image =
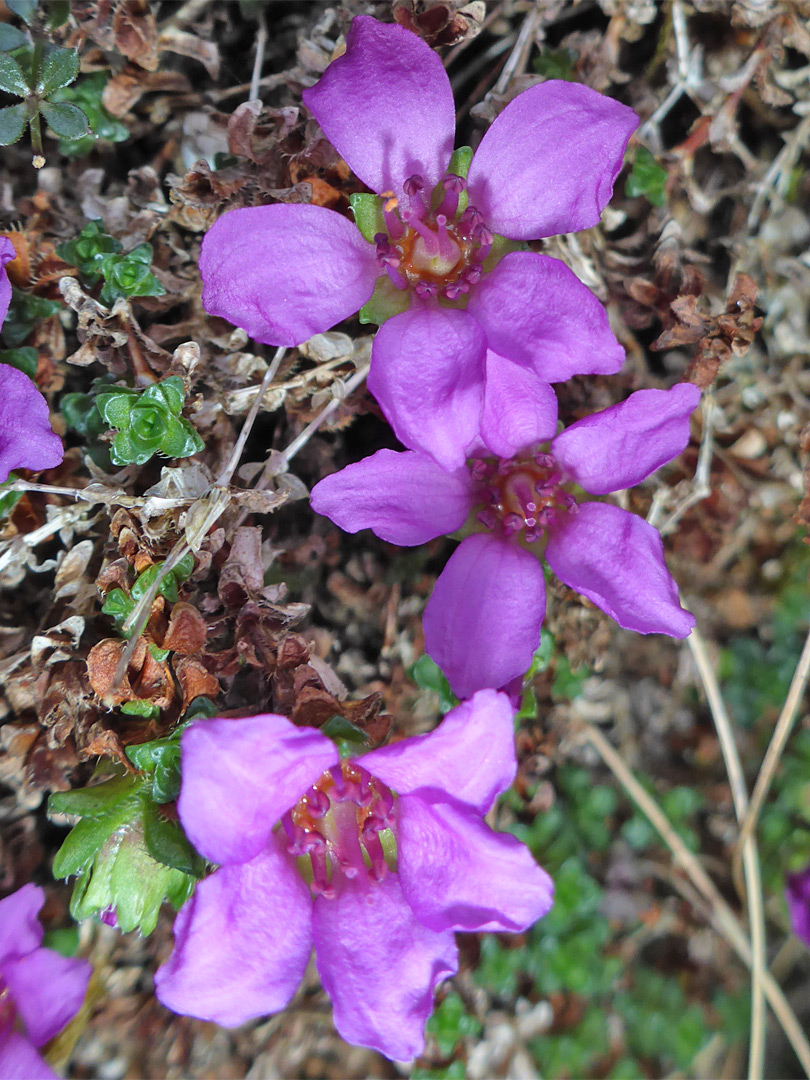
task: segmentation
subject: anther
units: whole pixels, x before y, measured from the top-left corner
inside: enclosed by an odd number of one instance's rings
[[[442,181],[442,185],[445,190],[445,194],[439,207],[439,213],[446,215],[448,219],[454,218],[458,210],[459,196],[466,188],[466,182],[463,178],[453,174],[447,174]]]

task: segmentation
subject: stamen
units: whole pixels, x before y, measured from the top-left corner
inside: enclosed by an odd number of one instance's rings
[[[494,234],[482,223],[477,223],[472,230],[472,239],[478,248],[477,259],[480,263],[484,262],[488,256],[494,239]]]
[[[431,282],[420,281],[416,283],[415,288],[416,295],[421,299],[429,299],[436,296],[438,292],[438,288],[435,282]]]
[[[335,889],[329,880],[327,855],[325,846],[324,849],[313,853],[311,857],[313,875],[312,890],[318,894],[322,895],[327,899],[332,899],[335,895]]]
[[[379,883],[384,879],[388,871],[388,869],[382,844],[377,833],[372,834],[374,835],[365,838],[364,845],[369,857],[371,865],[371,874],[374,880]]]
[[[396,288],[401,291],[408,288],[408,282],[404,275],[399,270],[388,264],[385,264],[385,269],[390,279]]]
[[[486,508],[477,513],[477,520],[483,524],[489,531],[494,530],[498,520],[496,515],[492,509]]]
[[[469,292],[469,285],[463,280],[459,279],[444,286],[440,293],[449,300],[455,300],[461,295]]]
[[[509,538],[521,533],[523,542],[531,544],[541,540],[548,528],[554,526],[560,514],[576,512],[578,505],[574,496],[562,486],[566,480],[551,454],[526,452],[526,455],[508,459],[478,459],[469,462],[468,467],[471,477],[479,486],[475,495],[476,519],[487,530],[493,531],[499,527],[503,536]]]
[[[427,214],[428,208],[422,193],[424,186],[424,180],[422,176],[418,174],[414,174],[406,179],[403,185],[403,190],[409,201],[409,210],[411,214],[415,214],[421,219]]]
[[[461,177],[454,174],[447,174],[442,181],[442,185],[445,190],[445,195],[438,209],[439,213],[444,215],[449,219],[454,218],[457,212],[460,194],[466,189],[466,181]]]

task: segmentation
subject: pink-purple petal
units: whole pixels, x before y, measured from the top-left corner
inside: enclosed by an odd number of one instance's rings
[[[25,1027],[27,1035],[33,1045],[39,1047],[59,1033],[80,1009],[92,971],[91,965],[86,960],[64,957],[50,949],[38,948],[3,968],[3,978],[8,988],[14,1005]]]
[[[355,17],[347,35],[345,52],[330,64],[317,84],[303,92],[303,99],[328,138],[356,174],[374,192],[394,191],[399,196],[403,182],[414,173],[424,177],[429,192],[442,176],[454,147],[455,109],[449,80],[439,56],[414,34],[395,24],[385,24],[366,16]]]
[[[800,872],[787,875],[785,892],[792,932],[808,946],[810,946],[810,867]]]
[[[224,864],[245,862],[255,857],[266,844],[274,826],[326,769],[338,761],[335,745],[315,729],[295,727],[285,716],[265,714],[243,719],[212,719],[196,722],[183,733],[181,743],[183,781],[178,802],[179,815],[189,839],[199,852],[212,862]]]
[[[639,517],[611,504],[583,503],[575,514],[564,515],[550,533],[545,555],[549,566],[565,584],[588,598],[625,628],[642,634],[661,633],[680,638],[687,637],[695,623],[694,617],[680,606],[677,586],[666,567],[662,542],[658,531]]]
[[[207,311],[244,329],[256,341],[274,345],[295,346],[352,315],[371,297],[379,271],[373,246],[366,242],[352,222],[335,212],[320,206],[278,204],[233,210],[220,217],[203,239],[199,263],[203,284],[203,304]]]
[[[43,938],[43,928],[37,916],[45,900],[42,888],[29,883],[0,901],[0,967],[38,948]]]
[[[59,1080],[57,1074],[49,1067],[29,1041],[22,1035],[12,1030],[6,1036],[0,1035],[0,1076],[5,1080]]]
[[[0,483],[5,482],[10,472],[21,467],[37,471],[57,466],[63,460],[64,452],[61,440],[50,427],[48,403],[30,378],[16,368],[0,363]]]
[[[434,932],[418,921],[404,898],[397,875],[391,873],[378,885],[362,879],[344,880],[336,899],[317,898],[314,907],[314,930],[317,967],[323,986],[332,1001],[335,1027],[347,1042],[368,1047],[396,1060],[408,1060],[420,1054],[424,1047],[424,1027],[433,1007],[433,992],[438,983],[456,973],[458,965],[457,951],[452,931]]]
[[[451,470],[464,466],[467,448],[477,435],[483,402],[486,346],[483,332],[477,322],[464,311],[419,305],[387,321],[379,330],[374,341],[368,387],[377,399],[397,436],[409,448],[430,455],[444,468]]]
[[[479,209],[495,232],[514,239],[528,240],[581,230],[598,224],[602,211],[611,198],[614,182],[621,168],[628,140],[640,121],[633,110],[585,86],[571,82],[552,80],[527,89],[508,104],[485,134],[475,154],[468,174],[471,203]]]
[[[682,452],[689,442],[690,431],[689,418],[700,399],[700,388],[688,383],[681,383],[668,390],[649,389],[637,391],[623,402],[577,421],[554,439],[551,450],[556,460],[579,485],[592,494],[599,495],[631,487]]]
[[[527,670],[538,645],[545,608],[545,587],[542,567],[533,555],[509,540],[489,534],[476,534],[463,540],[441,573],[424,613],[423,623],[426,650],[443,671],[456,695],[463,699],[486,687],[499,688]]]
[[[398,545],[409,546],[422,544],[438,536],[454,532],[466,521],[472,499],[473,487],[469,472],[464,468],[452,471],[443,470],[431,457],[410,451],[400,452],[384,449],[323,479],[312,490],[311,505],[316,512],[329,518],[343,530],[352,533],[369,527],[382,539]]]
[[[6,237],[0,237],[0,326],[4,322],[9,308],[12,296],[12,290],[6,269],[6,264],[16,258],[16,250],[11,240]]]
[[[504,257],[490,273],[485,275],[472,293],[467,310],[483,326],[490,350],[531,368],[539,379],[548,382],[560,382],[579,374],[613,374],[621,368],[625,353],[610,329],[606,309],[567,266],[559,260],[532,252],[512,252]]]
[[[441,798],[430,799],[425,792],[401,797],[398,804],[398,869],[404,894],[420,921],[434,930],[518,932],[526,929],[549,911],[553,895],[553,882],[546,872],[538,866],[527,847],[510,834],[493,832],[473,808]]]
[[[555,435],[557,426],[557,398],[549,383],[540,380],[532,370],[488,350],[486,361],[486,376],[481,424],[481,437],[487,449],[493,454],[503,459],[508,459],[528,448],[551,439]]]
[[[483,689],[448,712],[440,725],[432,732],[399,741],[371,752],[362,758],[362,765],[401,796],[427,788],[445,792],[460,802],[471,805],[482,815],[489,810],[497,796],[509,787],[515,777],[517,766],[514,743],[514,711],[506,695],[491,689]]]
[[[304,973],[312,946],[312,899],[293,861],[287,857],[274,837],[267,849],[251,862],[221,868],[198,885],[191,900],[181,909],[174,926],[175,950],[155,975],[156,996],[171,1011],[231,1027],[287,1007]]]

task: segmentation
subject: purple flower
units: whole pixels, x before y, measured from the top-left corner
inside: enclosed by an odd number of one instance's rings
[[[506,697],[488,689],[450,712],[435,732],[389,745],[357,759],[340,761],[334,744],[313,728],[298,728],[282,716],[267,714],[243,720],[217,719],[194,723],[182,736],[182,787],[177,808],[185,830],[201,854],[221,867],[201,883],[175,921],[175,950],[155,977],[158,999],[172,1010],[230,1026],[285,1008],[303,975],[313,946],[322,983],[332,1000],[335,1026],[344,1039],[401,1060],[419,1054],[436,984],[457,971],[456,930],[522,931],[549,910],[553,885],[525,847],[510,835],[492,832],[482,818],[516,775],[512,710]]]
[[[0,483],[5,482],[12,470],[19,468],[38,470],[55,467],[63,460],[62,440],[51,430],[47,403],[32,381],[22,372],[8,365],[0,364]],[[10,239],[0,237],[0,325],[5,320],[11,299],[11,286],[4,266],[17,256]]]
[[[637,117],[629,108],[580,84],[552,80],[530,88],[510,103],[486,132],[464,178],[465,166],[453,155],[454,105],[449,81],[438,55],[410,31],[362,16],[353,20],[344,52],[302,97],[325,133],[359,177],[377,196],[362,236],[347,219],[325,208],[308,205],[277,205],[236,210],[221,217],[204,239],[200,261],[206,309],[244,328],[259,342],[292,346],[346,318],[371,300],[366,321],[385,322],[375,339],[368,384],[401,440],[427,452],[447,468],[461,465],[480,418],[487,347],[547,381],[562,381],[574,374],[617,372],[625,354],[611,332],[603,306],[561,261],[507,244],[592,227],[607,203]]]
[[[801,872],[788,874],[785,894],[793,933],[810,947],[810,866]]]
[[[555,437],[557,418],[556,397],[546,384],[503,376],[504,360],[489,353],[487,402],[478,450],[465,467],[446,472],[422,452],[383,450],[320,481],[312,491],[312,507],[350,533],[369,527],[385,541],[412,546],[458,530],[469,520],[468,532],[440,575],[424,614],[425,647],[463,699],[484,686],[502,687],[527,670],[538,643],[545,607],[544,575],[539,559],[543,554],[552,571],[566,584],[586,596],[627,630],[686,637],[695,621],[680,605],[676,586],[665,566],[661,536],[641,518],[608,503],[578,501],[577,488],[596,496],[633,486],[683,450],[689,439],[689,417],[701,395],[693,384],[679,384],[669,390],[640,390],[620,404],[580,420]]]
[[[42,888],[29,884],[0,901],[0,1075],[6,1080],[53,1080],[55,1075],[36,1050],[61,1031],[81,1007],[92,969],[85,960],[64,957],[49,949],[40,947],[44,932],[36,916],[45,901]]]

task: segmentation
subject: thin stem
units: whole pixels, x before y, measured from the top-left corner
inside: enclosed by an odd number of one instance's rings
[[[810,631],[805,640],[803,650],[793,676],[790,687],[757,778],[753,791],[749,807],[741,826],[738,842],[739,849],[755,830],[763,804],[768,795],[773,778],[792,730],[801,700],[804,694],[810,674]]]
[[[244,447],[259,411],[264,395],[270,386],[277,372],[282,359],[286,353],[286,347],[281,346],[277,350],[266,372],[246,418],[228,462],[216,482],[217,487],[228,484],[238,466]]]
[[[622,786],[660,835],[672,853],[676,865],[680,865],[692,883],[709,903],[711,911],[710,921],[717,932],[724,937],[747,966],[751,967],[753,963],[751,945],[738,920],[696,857],[687,847],[655,801],[634,776],[621,757],[601,732],[591,724],[583,723],[579,728],[583,737],[591,743]],[[762,973],[762,988],[767,999],[795,1052],[807,1076],[810,1077],[810,1044],[789,1003],[768,970]]]
[[[345,383],[344,392],[341,398],[335,398],[326,405],[319,415],[312,420],[282,454],[283,461],[288,463],[306,444],[312,436],[324,422],[354,390],[362,384],[368,374],[369,366],[367,365],[356,371],[352,377]]]
[[[256,52],[250,87],[250,100],[256,100],[259,96],[259,88],[266,44],[268,36],[263,4],[258,6],[258,20],[259,24],[256,41]]]
[[[763,1075],[766,1032],[766,1014],[763,982],[766,971],[766,942],[764,909],[759,859],[755,838],[750,833],[742,847],[743,868],[751,938],[752,1004],[751,1027],[749,1047],[749,1080],[756,1080]],[[729,780],[737,821],[742,824],[748,810],[748,792],[732,726],[722,695],[702,637],[696,627],[687,639],[704,687],[719,739]]]

